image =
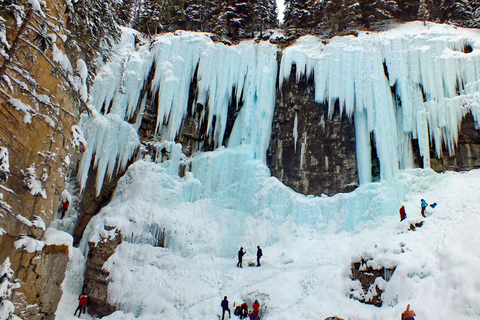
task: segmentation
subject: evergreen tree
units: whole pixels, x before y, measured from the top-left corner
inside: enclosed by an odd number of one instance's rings
[[[440,6],[440,12],[439,21],[443,23],[446,22],[450,22],[455,23],[459,25],[466,25],[468,20],[469,22],[473,17],[473,10],[470,4],[470,0],[442,0]]]
[[[303,28],[307,26],[309,22],[313,20],[313,16],[311,10],[314,8],[310,6],[311,2],[303,0],[285,0],[284,25],[284,27],[289,28]]]
[[[99,54],[105,57],[109,55],[109,49],[120,37],[119,25],[122,20],[118,15],[123,4],[122,0],[112,0],[108,1],[98,0],[79,0],[76,2],[67,2],[68,5],[66,14],[67,18],[67,27],[70,33],[70,41],[66,43],[68,48],[71,53],[82,53],[81,58],[86,61],[89,66],[95,67],[95,60]],[[94,67],[90,71],[94,72]]]
[[[365,27],[369,28],[372,23],[394,18],[393,17],[398,10],[398,6],[395,0],[361,0],[356,8],[359,12],[358,13],[361,22]]]

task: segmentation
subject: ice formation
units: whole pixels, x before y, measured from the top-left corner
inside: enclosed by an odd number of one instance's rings
[[[224,293],[238,301],[259,297],[268,302],[272,318],[280,319],[325,317],[341,310],[348,317],[387,319],[396,317],[402,304],[413,299],[421,307],[416,309],[423,318],[440,318],[446,314],[457,319],[480,314],[480,304],[471,298],[480,279],[460,280],[464,269],[473,272],[478,265],[478,246],[463,240],[457,219],[478,221],[477,190],[478,172],[470,172],[466,181],[458,174],[438,175],[428,168],[431,145],[439,155],[444,147],[452,153],[463,116],[470,111],[478,121],[480,68],[478,32],[437,25],[411,23],[383,33],[360,33],[358,37],[338,37],[325,44],[315,37],[303,37],[284,51],[279,66],[276,60],[278,49],[272,44],[247,42],[232,47],[213,42],[208,35],[182,32],[154,37],[150,43],[135,44],[135,33],[125,28],[115,57],[98,73],[89,102],[93,115],[82,119],[81,130],[74,127],[76,145],[86,149],[78,172],[83,189],[92,165],[97,168],[97,193],[104,179],[125,166],[140,143],[138,134],[146,104],[144,88],[158,94],[156,133],[160,141],[153,141],[157,149],[167,147],[171,160],[160,163],[158,155],[134,162],[119,182],[111,201],[87,226],[81,247],[84,251],[88,241],[98,242],[121,233],[123,241],[104,266],[109,272],[109,300],[120,310],[105,319],[158,319],[159,315],[171,319],[211,319]],[[328,102],[331,116],[336,99],[340,102],[341,112],[354,118],[357,144],[357,163],[361,185],[352,193],[315,197],[298,194],[271,176],[265,162],[275,101],[275,84],[287,80],[295,63],[298,78],[305,73],[314,77],[316,102]],[[385,291],[386,308],[369,308],[348,299],[348,269],[353,255],[363,256],[375,256],[371,264],[399,266],[389,283],[377,281]],[[211,108],[207,119],[217,147],[216,151],[198,153],[186,161],[175,138],[188,111],[188,89],[196,71],[197,89],[196,101]],[[444,202],[421,233],[407,234],[408,223],[415,222],[420,197],[436,199],[440,194]],[[241,243],[248,251],[246,260],[259,243],[265,247],[265,262],[255,271],[234,269],[235,254]],[[234,100],[243,104],[228,141],[224,141],[228,104]],[[411,139],[417,139],[427,170],[408,170],[413,164]],[[371,147],[376,147],[381,167],[381,182],[371,183]],[[302,142],[302,148],[294,151],[302,158],[308,137],[296,125],[293,131],[294,138]],[[458,195],[449,191],[451,183],[462,194],[462,199],[472,210],[458,214]],[[395,217],[400,204],[405,204],[409,218],[399,225]],[[456,252],[463,252],[466,268],[456,269]],[[178,165],[187,163],[191,169],[184,178],[178,176]],[[468,232],[477,239],[474,222]],[[404,244],[405,252],[397,251],[399,242]],[[165,235],[166,249],[159,245]],[[79,280],[73,291],[81,290]],[[373,134],[375,145],[369,143]],[[447,243],[455,243],[451,250]]]

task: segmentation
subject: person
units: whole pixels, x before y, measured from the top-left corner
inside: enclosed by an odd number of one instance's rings
[[[405,209],[406,208],[402,205],[399,211],[400,217],[400,221],[402,221],[406,219],[407,217]]]
[[[79,318],[83,310],[84,315],[86,312],[86,307],[88,303],[88,297],[83,291],[82,294],[78,297],[79,303],[78,307],[77,308],[74,313],[74,317],[76,314],[78,310],[79,312],[78,316]]]
[[[164,162],[165,157],[167,161],[168,159],[169,161],[169,153],[164,146],[161,150],[161,162]]]
[[[68,210],[69,205],[69,201],[68,198],[64,198],[66,199],[62,199],[62,206],[61,219],[63,219],[67,210]]]
[[[263,255],[262,250],[259,245],[258,247],[257,245],[257,265],[256,265],[257,267],[261,266],[260,261],[260,259],[262,256]]]
[[[423,217],[427,217],[425,215],[426,206],[427,208],[428,204],[424,199],[421,199],[421,214]]]
[[[231,314],[230,310],[228,306],[228,303],[227,296],[224,296],[224,298],[221,303],[222,311],[222,320],[224,319],[225,312],[228,311],[229,317],[230,318],[231,318]]]
[[[243,251],[243,247],[242,246],[238,252],[238,260],[237,267],[243,268],[242,263],[243,256],[246,252]]]
[[[403,320],[415,320],[415,312],[412,310],[410,310],[410,306],[408,303],[406,310],[402,313],[401,318]]]
[[[240,319],[245,319],[248,315],[248,306],[246,302],[243,302],[241,305],[241,312]]]
[[[255,301],[252,306],[253,308],[253,313],[258,315],[260,309],[260,305],[258,301],[259,300],[255,300]]]

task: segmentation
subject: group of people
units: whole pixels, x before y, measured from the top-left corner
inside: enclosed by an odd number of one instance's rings
[[[245,302],[235,308],[234,315],[236,315],[240,317],[240,319],[246,319],[248,316],[250,320],[260,320],[260,314],[259,316],[260,308],[260,303],[256,299],[252,306],[253,311],[250,314],[248,311],[248,304]],[[224,320],[225,314],[227,311],[229,315],[229,318],[231,318],[231,313],[227,296],[225,296],[221,303],[222,311],[222,320]]]
[[[237,267],[243,268],[243,256],[245,255],[246,251],[243,251],[243,247],[242,246],[238,252],[238,260]],[[257,262],[256,267],[261,267],[260,260],[263,255],[262,248],[261,250],[260,246],[257,246]]]
[[[421,199],[421,213],[422,217],[426,217],[425,213],[427,208],[429,204],[423,199]],[[399,211],[400,217],[400,221],[402,221],[406,219],[407,217],[405,206],[402,205]],[[434,203],[429,205],[432,207],[433,209],[438,204]]]

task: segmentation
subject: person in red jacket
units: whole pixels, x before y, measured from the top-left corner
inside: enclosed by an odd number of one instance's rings
[[[66,199],[62,200],[62,206],[61,219],[63,219],[67,210],[68,210],[69,205],[69,201],[66,197]]]
[[[400,217],[400,221],[402,221],[407,218],[406,211],[405,212],[405,208],[406,207],[402,206],[399,211]]]
[[[248,304],[245,302],[244,301],[241,305],[241,310],[240,319],[245,319],[248,315]]]
[[[77,308],[74,313],[74,317],[76,314],[78,310],[79,312],[79,314],[78,316],[79,318],[83,310],[84,315],[86,312],[86,307],[88,303],[88,296],[84,293],[83,293],[79,296],[78,301],[79,299],[79,304]]]
[[[255,303],[254,301],[252,308],[253,306],[253,312],[258,314],[259,313],[260,305],[258,301],[259,300],[255,300]]]

